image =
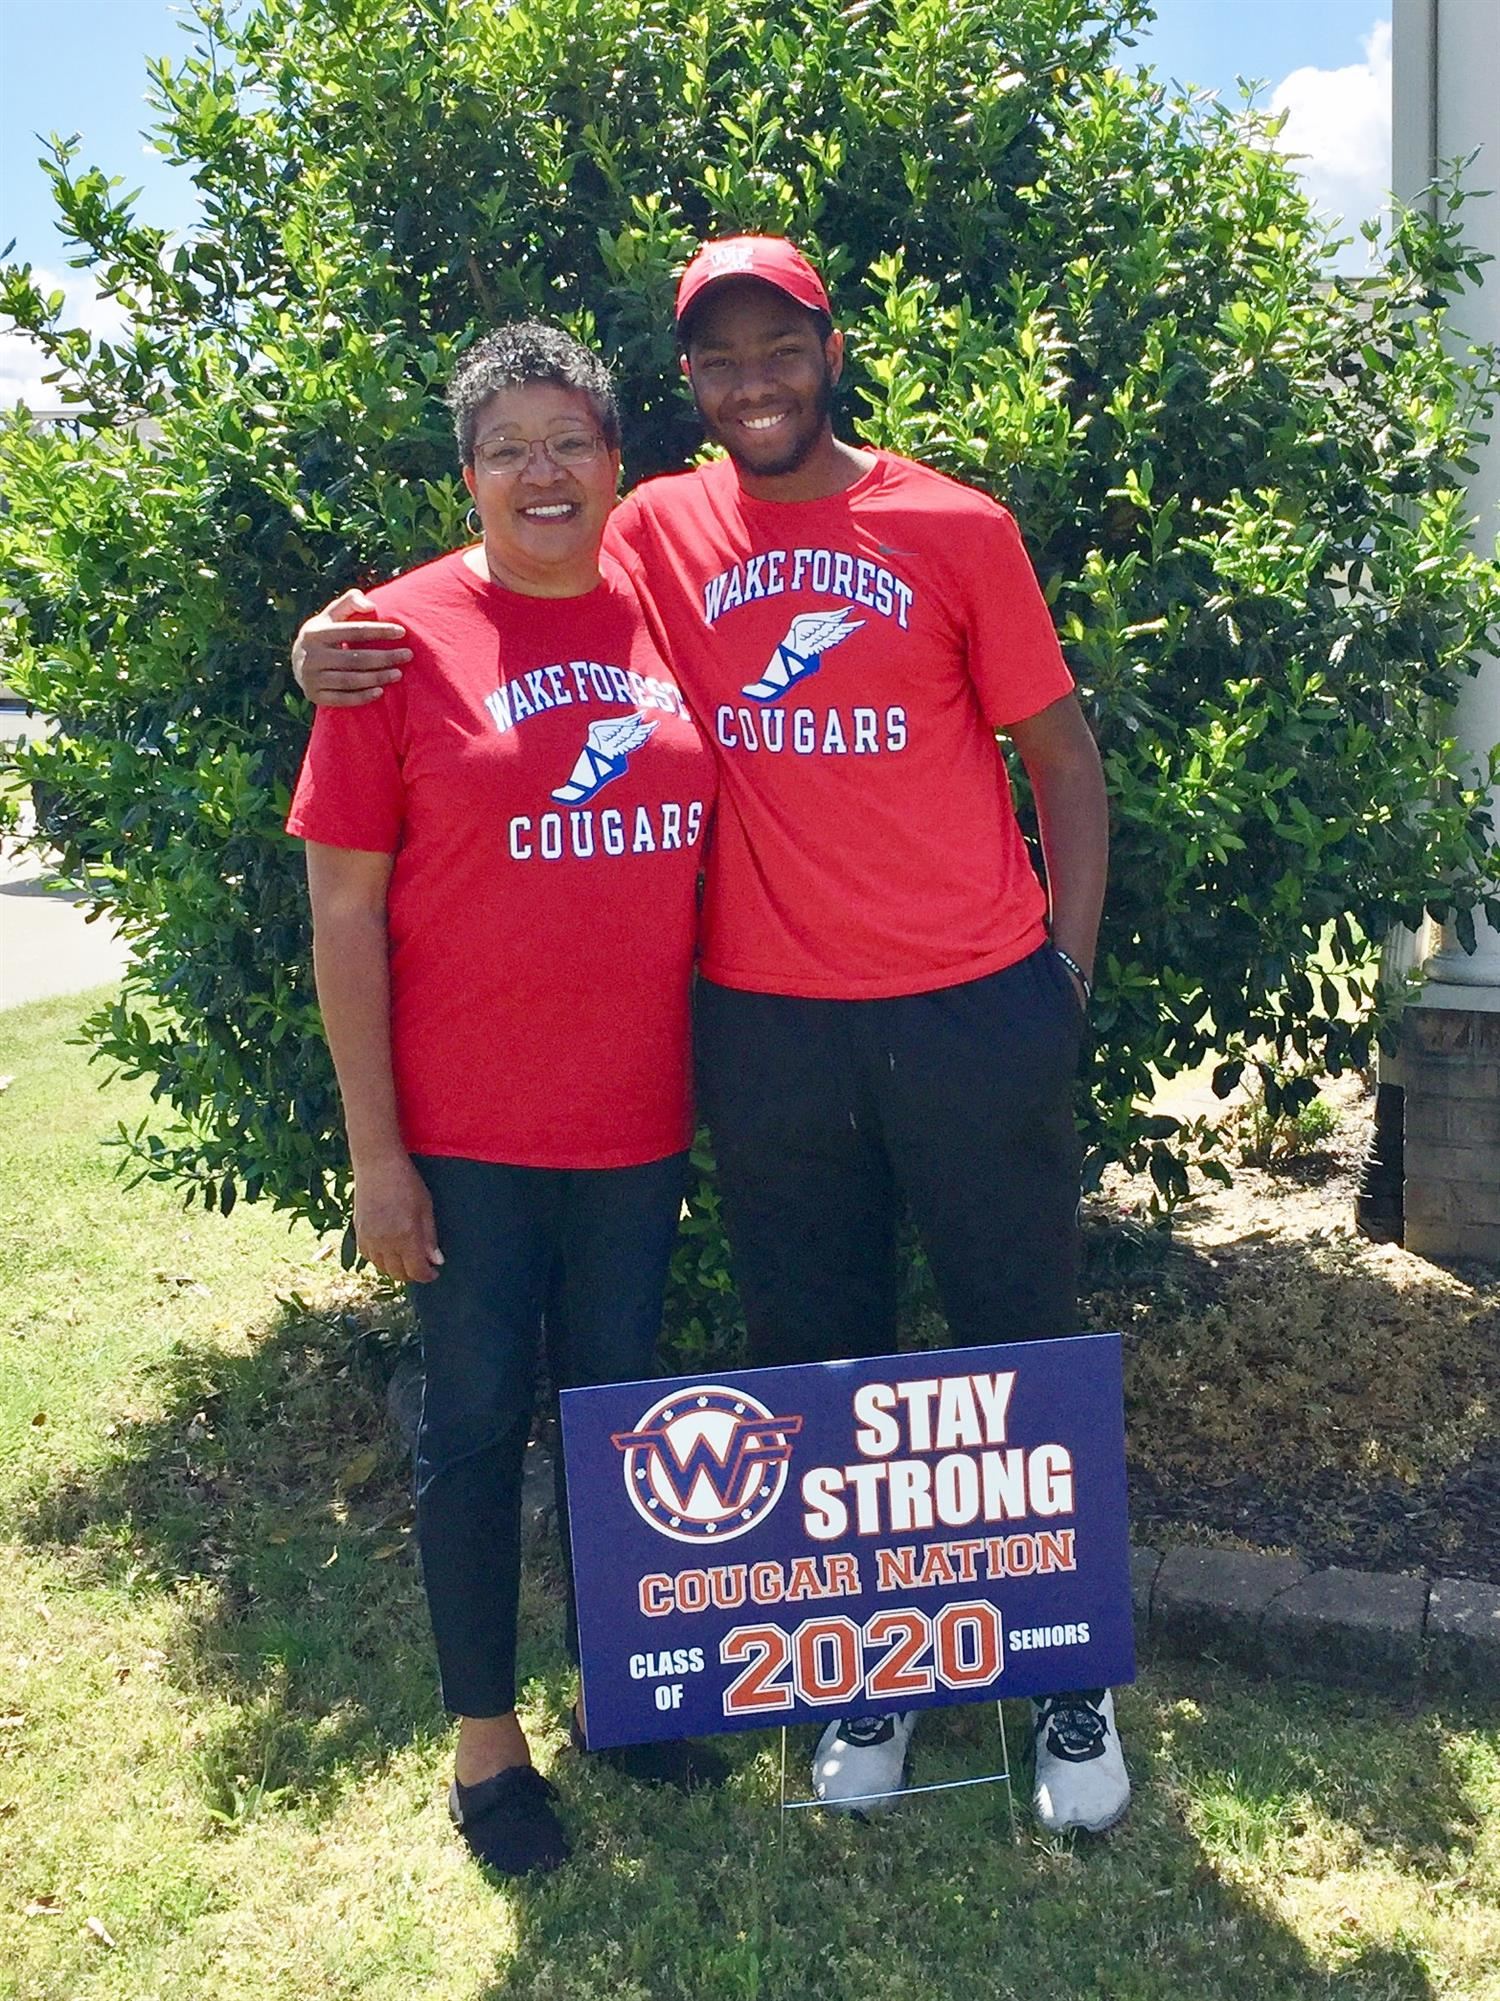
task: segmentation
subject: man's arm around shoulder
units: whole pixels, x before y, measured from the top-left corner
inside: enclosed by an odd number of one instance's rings
[[[380,619],[376,606],[362,591],[352,590],[344,593],[301,625],[292,648],[292,668],[301,691],[317,706],[354,707],[379,699],[386,684],[401,680],[401,667],[412,659],[410,650],[401,645],[406,629],[398,623]]]

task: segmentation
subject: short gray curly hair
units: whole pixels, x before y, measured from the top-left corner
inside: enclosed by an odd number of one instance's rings
[[[545,381],[581,394],[588,400],[607,448],[618,451],[621,435],[619,414],[609,369],[604,361],[563,329],[543,322],[529,320],[507,323],[482,336],[464,353],[449,383],[446,400],[452,414],[462,464],[472,466],[479,413],[491,397],[499,391]]]

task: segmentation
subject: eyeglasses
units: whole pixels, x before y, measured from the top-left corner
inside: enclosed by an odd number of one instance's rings
[[[536,440],[504,439],[489,440],[475,449],[475,462],[486,473],[508,476],[519,474],[529,466],[533,450],[539,448],[556,468],[569,469],[590,463],[605,445],[601,433],[581,430],[560,431]]]

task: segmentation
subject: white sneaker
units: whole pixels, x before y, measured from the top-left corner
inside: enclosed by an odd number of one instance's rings
[[[814,1794],[829,1807],[862,1815],[885,1811],[904,1786],[907,1749],[916,1721],[916,1711],[881,1716],[844,1719],[829,1725],[818,1742],[811,1767]]]
[[[1033,1808],[1043,1827],[1055,1834],[1075,1829],[1097,1835],[1115,1826],[1126,1814],[1130,1798],[1130,1784],[1115,1724],[1113,1700],[1108,1689],[1055,1695],[1033,1702],[1035,1763]]]

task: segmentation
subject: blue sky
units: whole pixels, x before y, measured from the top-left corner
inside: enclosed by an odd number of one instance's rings
[[[61,240],[52,226],[36,133],[81,131],[83,158],[143,190],[138,212],[146,220],[175,231],[190,228],[196,211],[189,177],[146,150],[145,60],[156,55],[180,56],[189,46],[182,0],[0,0],[0,246],[15,238],[14,252],[74,291]],[[1308,155],[1308,184],[1325,210],[1355,219],[1376,209],[1389,179],[1389,0],[1157,0],[1157,25],[1131,57],[1172,79],[1234,95],[1237,75],[1266,81],[1267,100],[1290,112],[1283,144]],[[38,399],[32,353],[11,336],[0,335],[0,403]],[[77,310],[88,321],[95,309],[79,292]]]

